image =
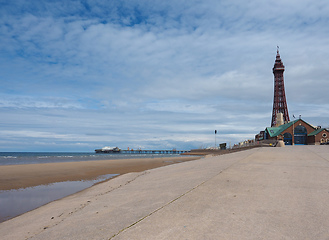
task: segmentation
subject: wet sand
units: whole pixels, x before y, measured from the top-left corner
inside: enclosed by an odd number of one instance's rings
[[[146,170],[181,162],[195,160],[201,157],[179,157],[157,158],[129,159],[110,160],[92,161],[76,162],[54,163],[20,165],[12,165],[0,166],[0,190],[6,190],[30,187],[57,182],[68,181],[90,180],[102,175],[111,174],[123,174],[131,172],[140,172]]]

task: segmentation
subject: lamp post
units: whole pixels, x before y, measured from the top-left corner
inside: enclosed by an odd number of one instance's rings
[[[216,138],[217,130],[215,130],[215,150],[217,146],[216,145]]]
[[[295,116],[293,115],[294,120],[293,121],[293,132],[292,141],[292,145],[294,145],[294,128]]]

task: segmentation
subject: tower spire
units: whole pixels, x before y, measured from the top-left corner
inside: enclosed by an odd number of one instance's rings
[[[285,93],[284,82],[283,71],[284,73],[285,68],[281,60],[281,58],[279,52],[279,46],[277,46],[277,53],[275,63],[273,68],[274,80],[274,96],[273,103],[272,120],[271,125],[272,127],[276,126],[277,113],[282,113],[284,122],[288,122],[290,121],[288,111]]]

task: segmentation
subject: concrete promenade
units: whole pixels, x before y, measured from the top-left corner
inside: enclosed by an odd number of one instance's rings
[[[115,240],[122,239],[228,239],[329,239],[329,146],[290,146],[282,148],[258,148],[230,154],[205,158],[198,160],[171,165],[138,173],[129,173],[93,187],[82,192],[54,202],[6,222],[0,224],[0,239],[111,239]]]

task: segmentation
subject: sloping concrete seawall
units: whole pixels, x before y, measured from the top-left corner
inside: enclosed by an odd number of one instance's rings
[[[40,208],[0,224],[1,239],[147,239],[329,239],[329,146],[292,146],[283,148],[259,148],[177,164],[137,173],[126,174],[66,198],[48,204]]]

